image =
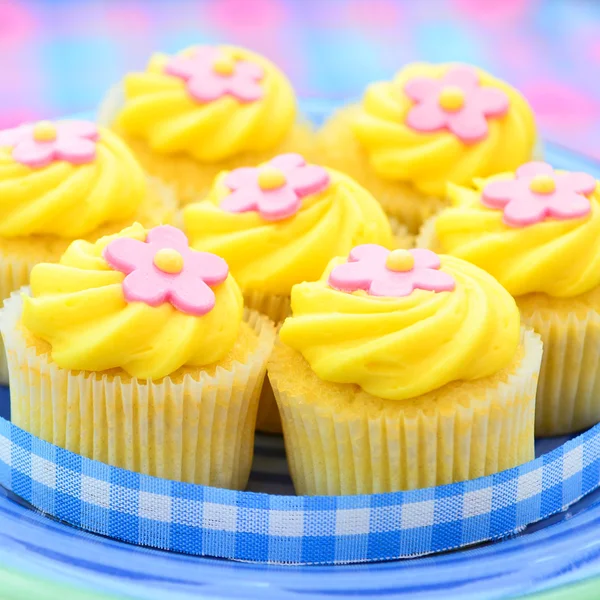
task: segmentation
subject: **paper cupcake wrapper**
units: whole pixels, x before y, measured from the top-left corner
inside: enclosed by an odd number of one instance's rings
[[[208,164],[201,163],[183,153],[177,154],[162,154],[153,152],[141,138],[133,138],[121,131],[116,130],[126,141],[146,171],[174,188],[180,204],[183,205],[202,200],[208,193],[215,177],[220,171],[259,164],[268,160],[279,154],[290,152],[297,152],[303,155],[308,162],[315,162],[315,150],[313,126],[305,119],[301,117],[293,126],[287,137],[276,147],[264,152],[247,152],[218,163]],[[108,91],[99,108],[97,118],[99,124],[112,129],[125,100],[122,84],[116,84]]]
[[[536,418],[536,436],[550,436],[571,433],[586,429],[600,421],[600,314],[592,310],[580,317],[574,311],[567,314],[543,314],[536,310],[530,312],[520,306],[523,323],[532,328],[540,335],[544,346],[537,397]]]
[[[230,371],[219,367],[213,377],[199,371],[197,378],[186,374],[179,382],[168,377],[156,382],[58,368],[48,355],[37,355],[34,347],[28,346],[19,325],[22,306],[21,293],[13,293],[2,311],[0,325],[6,346],[10,377],[12,422],[17,426],[48,442],[89,458],[132,471],[178,481],[242,490],[246,486],[252,462],[256,413],[267,362],[274,340],[274,328],[266,318],[253,311],[246,311],[244,318],[259,337],[258,345],[245,364],[236,362]]]
[[[386,410],[384,415],[353,404],[353,411],[341,411],[317,399],[289,393],[289,380],[280,388],[276,370],[270,369],[269,375],[281,414],[288,460],[296,492],[303,495],[338,495],[379,493],[428,487],[489,475],[526,462],[534,457],[534,427],[535,393],[542,352],[542,344],[538,336],[530,330],[522,330],[522,345],[525,353],[518,367],[506,380],[482,393],[478,383],[479,394],[465,395],[450,410],[447,403],[441,408],[433,402],[418,408],[397,401],[394,411]],[[277,361],[277,345],[272,360]],[[463,390],[468,391],[469,382],[465,382]]]

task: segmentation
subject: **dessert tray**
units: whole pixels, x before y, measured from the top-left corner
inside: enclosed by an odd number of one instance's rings
[[[31,436],[10,424],[8,388],[0,389],[0,595],[3,599],[104,598],[174,599],[281,598],[464,598],[600,598],[600,431],[600,424],[579,436],[537,440],[535,460],[520,467],[477,480],[430,489],[369,496],[325,497],[295,497],[289,476],[281,437],[257,435],[252,477],[247,493],[176,483],[127,472],[80,457]],[[556,168],[586,171],[600,177],[600,164],[548,143],[545,154]],[[318,121],[331,109],[327,104],[314,103],[304,106],[311,119]]]

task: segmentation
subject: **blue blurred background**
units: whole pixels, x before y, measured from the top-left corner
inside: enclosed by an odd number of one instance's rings
[[[390,77],[404,62],[416,60],[459,60],[476,63],[518,86],[534,105],[545,137],[600,158],[600,2],[593,0],[65,0],[0,0],[0,127],[43,117],[51,117],[95,108],[104,91],[126,71],[143,67],[149,55],[156,50],[171,52],[193,43],[225,41],[247,46],[272,58],[287,71],[302,97],[327,97],[341,101],[359,95],[368,81]]]

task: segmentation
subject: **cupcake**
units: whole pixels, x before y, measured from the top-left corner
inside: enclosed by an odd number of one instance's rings
[[[515,173],[506,173],[485,179],[476,179],[471,187],[449,186],[449,195],[453,205],[425,224],[419,239],[420,245],[447,253],[472,262],[495,276],[515,298],[524,323],[533,328],[542,336],[544,351],[536,407],[536,434],[542,436],[572,433],[600,422],[600,197],[596,179],[589,174],[559,171],[542,162],[532,162],[519,167]]]
[[[536,140],[536,128],[531,108],[519,92],[506,83],[475,67],[457,64],[437,65],[421,63],[410,65],[399,71],[391,82],[377,82],[368,87],[361,103],[345,107],[335,113],[318,134],[319,159],[327,165],[348,173],[373,193],[387,212],[406,224],[410,231],[416,232],[424,220],[441,209],[446,203],[446,183],[467,184],[475,177],[483,177],[515,168],[532,157]]]
[[[104,237],[94,243],[78,240],[70,245],[58,263],[38,263],[31,273],[31,292],[15,293],[5,302],[0,321],[9,363],[12,420],[16,425],[42,439],[76,453],[117,467],[172,480],[238,489],[246,486],[252,460],[255,418],[262,382],[276,332],[268,319],[244,308],[242,295],[223,258],[189,249],[184,233],[169,225],[147,230],[137,223],[115,235]]]
[[[57,261],[73,239],[82,238],[94,241],[104,235],[115,232],[137,220],[149,227],[170,221],[174,216],[176,205],[173,195],[166,187],[155,180],[148,179],[126,145],[112,132],[85,121],[62,121],[57,123],[41,122],[0,132],[0,298],[5,299],[15,290],[28,283],[29,274],[35,263]],[[0,347],[0,383],[8,382],[3,348]]]
[[[244,49],[231,46],[201,46],[189,48],[174,56],[155,54],[150,60],[146,71],[126,75],[122,82],[109,92],[100,110],[99,121],[116,130],[128,143],[147,172],[174,187],[182,204],[203,198],[216,175],[222,170],[260,162],[286,151],[310,152],[313,145],[313,134],[309,124],[298,120],[295,93],[286,76],[266,58]]]
[[[226,260],[244,295],[246,305],[268,316],[278,324],[289,314],[291,289],[295,283],[318,280],[331,258],[348,253],[355,244],[376,243],[391,248],[394,242],[391,226],[386,216],[370,193],[344,174],[307,163],[299,154],[285,154],[255,168],[242,168],[219,174],[205,201],[188,205],[183,212],[184,228],[194,249],[215,253]],[[258,425],[262,431],[281,432],[278,411],[273,397],[261,400]]]
[[[391,251],[372,244],[355,247],[348,258],[334,258],[319,281],[297,284],[292,291],[292,315],[284,322],[267,370],[281,414],[288,460],[297,493],[305,495],[369,494],[434,486],[484,476],[524,463],[534,457],[534,424],[535,394],[542,351],[539,335],[521,327],[516,302],[493,277],[470,263],[422,249]]]

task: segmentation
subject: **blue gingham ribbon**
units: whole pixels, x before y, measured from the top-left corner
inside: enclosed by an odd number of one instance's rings
[[[135,544],[190,554],[276,564],[335,564],[396,559],[433,553],[511,535],[527,525],[565,509],[600,485],[600,425],[528,464],[476,480],[420,490],[385,494],[329,497],[303,497],[226,490],[169,481],[130,472],[85,458],[38,439],[5,420],[0,420],[0,484],[47,514],[79,528]],[[268,445],[258,455],[259,464],[272,452]],[[286,484],[275,472],[271,482],[275,487]]]

